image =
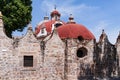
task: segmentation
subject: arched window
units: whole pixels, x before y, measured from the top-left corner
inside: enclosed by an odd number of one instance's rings
[[[82,47],[78,49],[76,55],[77,53],[77,57],[82,58],[86,56],[88,51],[87,50],[86,48]]]

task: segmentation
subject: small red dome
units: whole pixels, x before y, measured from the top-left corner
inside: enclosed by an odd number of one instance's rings
[[[55,11],[51,12],[51,16],[57,15],[60,16],[61,15],[57,10],[53,10]]]
[[[46,27],[46,31],[49,33],[47,34],[51,33],[52,28],[52,24],[53,24],[57,21],[53,20],[52,20],[45,22],[40,25],[38,25],[35,31],[36,34],[38,34],[40,30],[42,27],[42,26]],[[65,24],[65,22],[63,22],[61,23]]]
[[[43,25],[45,26],[48,33],[50,33],[52,28],[52,24],[56,23],[55,22],[55,20],[51,20],[46,22],[45,22],[40,25],[38,25],[36,30],[35,31],[36,34],[38,34]]]
[[[80,36],[84,38],[82,39],[89,39],[87,40],[95,39],[94,35],[85,27],[83,25],[77,24],[67,24],[62,26],[61,26],[57,28],[59,35],[61,39],[70,38],[78,38]]]

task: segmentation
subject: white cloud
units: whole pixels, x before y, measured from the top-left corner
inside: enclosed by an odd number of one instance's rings
[[[81,3],[83,4],[77,5],[75,5],[71,4],[75,1],[73,0],[67,0],[62,3],[61,4],[62,0],[61,2],[52,0],[51,1],[45,0],[41,3],[41,10],[44,12],[48,12],[48,13],[52,11],[54,9],[54,5],[58,4],[57,5],[57,8],[60,12],[62,15],[62,17],[69,16],[69,14],[73,14],[75,18],[76,17],[80,15],[79,14],[85,11],[89,11],[97,8],[99,7],[91,6],[86,6],[88,5]],[[77,14],[79,15],[76,15]]]

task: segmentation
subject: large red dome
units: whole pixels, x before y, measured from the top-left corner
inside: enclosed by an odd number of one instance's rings
[[[78,38],[80,36],[84,39],[89,39],[87,40],[95,39],[94,35],[84,26],[79,24],[74,24],[71,23],[64,25],[57,28],[59,35],[61,39],[70,38]]]

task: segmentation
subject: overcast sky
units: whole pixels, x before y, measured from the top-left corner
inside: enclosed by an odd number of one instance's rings
[[[46,12],[49,17],[50,13],[50,12],[54,10],[54,6],[55,4],[57,6],[57,10],[61,13],[61,20],[67,22],[70,14],[73,14],[75,20],[77,24],[82,24],[88,28],[94,35],[95,36],[97,41],[99,40],[99,36],[101,35],[102,29],[104,29],[106,34],[108,35],[108,38],[110,42],[114,44],[116,41],[116,37],[117,39],[120,29],[120,0],[33,0],[32,7],[33,7],[32,14],[32,19],[31,23],[33,28],[34,29],[39,22],[42,21],[44,16],[46,16]],[[18,33],[21,34],[25,34],[26,30],[26,28],[22,33]],[[17,33],[13,33],[14,35]]]

